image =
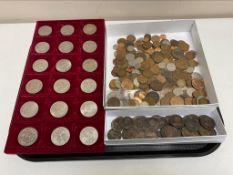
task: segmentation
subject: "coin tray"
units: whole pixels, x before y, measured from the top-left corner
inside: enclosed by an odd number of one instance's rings
[[[9,135],[5,149],[5,153],[16,154],[56,154],[79,153],[100,153],[104,151],[104,111],[102,103],[103,91],[104,54],[105,32],[105,27],[104,20],[100,19],[91,20],[73,20],[51,21],[41,21],[37,22],[32,43],[29,52],[16,103],[9,131]],[[20,130],[29,126],[37,128],[38,134],[38,139],[33,145],[26,147],[19,145],[17,138]],[[70,139],[67,144],[60,146],[55,146],[51,141],[51,134],[54,129],[60,126],[64,126],[68,128],[70,132]],[[99,136],[97,142],[91,146],[87,146],[81,143],[79,136],[80,130],[87,126],[92,126],[97,129]],[[20,108],[24,102],[32,100],[38,103],[39,107],[38,113],[33,118],[23,118],[20,114]],[[55,118],[50,115],[50,106],[57,101],[65,101],[69,107],[68,113],[62,118]],[[89,118],[84,117],[79,110],[82,103],[90,100],[94,101],[98,106],[98,111],[93,117]],[[66,93],[62,94],[56,93],[53,89],[54,82],[60,78],[64,78],[70,81],[70,88]],[[38,79],[42,81],[43,85],[42,90],[35,94],[29,94],[25,89],[26,83],[32,79]],[[87,78],[91,78],[95,80],[97,84],[97,88],[94,92],[89,94],[82,92],[80,85],[82,81]],[[82,67],[82,62],[88,58],[92,58],[96,60],[98,64],[98,68],[92,72],[85,72]],[[56,65],[57,61],[64,58],[69,59],[72,64],[72,66],[70,70],[66,72],[60,72],[56,70]],[[48,63],[48,69],[43,72],[35,72],[32,68],[33,62],[38,59],[46,59]],[[86,53],[82,48],[82,44],[88,40],[94,40],[97,44],[97,50],[92,53]],[[58,49],[59,44],[64,41],[68,41],[73,42],[74,48],[70,53],[61,53]],[[36,53],[34,47],[39,42],[48,42],[50,46],[48,53]],[[75,29],[74,33],[69,36],[65,36],[61,35],[60,30],[61,27],[68,24],[72,25]],[[92,35],[86,35],[83,31],[84,24],[95,24],[97,29],[96,33]],[[48,36],[42,36],[38,35],[38,29],[44,25],[49,25],[52,29],[52,33]]]

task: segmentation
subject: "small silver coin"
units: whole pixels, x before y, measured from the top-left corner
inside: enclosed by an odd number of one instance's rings
[[[175,71],[176,69],[176,65],[173,63],[168,63],[167,66],[166,66],[168,71]]]
[[[68,91],[69,91],[70,87],[70,82],[66,79],[60,79],[56,80],[56,81],[53,86],[54,91],[60,94],[65,93]]]
[[[38,31],[38,34],[41,36],[49,36],[52,32],[52,27],[51,27],[47,25],[44,25],[40,27]]]
[[[98,109],[98,108],[97,104],[93,101],[86,101],[83,103],[82,104],[80,108],[80,110],[81,114],[85,117],[89,117],[88,118],[92,117],[97,113]]]
[[[75,30],[73,26],[71,25],[66,25],[62,26],[62,28],[60,30],[61,34],[64,36],[69,36],[73,34]]]
[[[35,128],[31,127],[25,127],[27,128],[23,128],[19,133],[17,138],[18,142],[21,146],[25,146],[25,147],[33,145],[37,140],[38,138],[38,132]]]
[[[67,59],[60,59],[56,64],[56,70],[60,72],[66,72],[70,70],[72,66],[71,61]]]
[[[87,35],[92,35],[96,33],[97,29],[96,25],[92,24],[86,24],[83,28],[83,32]]]
[[[43,72],[48,69],[48,61],[44,59],[38,59],[35,61],[34,62],[32,66],[33,70],[36,72]]]
[[[92,53],[96,51],[97,49],[97,45],[95,41],[94,41],[88,40],[90,41],[86,41],[84,42],[82,47],[84,51],[88,53]]]
[[[40,92],[43,87],[43,84],[41,80],[37,79],[33,79],[29,81],[28,81],[25,88],[26,91],[31,94],[35,94],[39,92]]]
[[[32,101],[28,101],[26,102],[21,106],[20,111],[21,116],[25,118],[31,118],[35,116],[38,112],[39,110],[39,106],[36,102]]]
[[[68,107],[67,103],[66,103],[62,101],[57,101],[53,103],[50,108],[50,113],[53,117],[57,118],[61,118],[65,116],[68,112]]]
[[[90,59],[87,59],[83,62],[82,67],[86,72],[92,72],[96,70],[98,66],[98,64],[96,60],[94,59],[88,58]]]
[[[90,146],[96,143],[98,139],[99,135],[97,129],[91,126],[86,126],[88,127],[83,128],[80,133],[79,136],[80,141],[85,145]]]
[[[47,53],[49,51],[50,47],[49,43],[45,42],[40,42],[36,44],[35,47],[35,52],[38,53]]]
[[[61,126],[56,128],[52,131],[51,137],[51,141],[54,145],[58,146],[62,146],[66,144],[66,142],[67,144],[70,138],[70,131],[65,127]]]
[[[95,91],[97,87],[97,85],[96,81],[90,78],[86,78],[88,79],[84,79],[81,83],[81,90],[86,93],[91,93]]]
[[[64,41],[59,44],[59,48],[58,48],[61,53],[69,53],[73,51],[74,47],[73,43],[69,41]]]

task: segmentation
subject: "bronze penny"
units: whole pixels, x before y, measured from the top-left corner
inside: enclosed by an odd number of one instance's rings
[[[134,127],[134,123],[133,119],[127,116],[125,118],[124,116],[123,125],[125,129],[126,129]]]
[[[111,129],[110,129],[107,134],[108,139],[110,140],[121,139],[121,132],[119,130]]]
[[[107,104],[109,106],[114,106],[112,107],[116,106],[120,106],[120,100],[116,97],[112,97],[108,99]]]
[[[205,91],[203,90],[196,90],[192,93],[193,97],[195,97],[196,98],[200,96],[206,96],[207,95]]]
[[[156,133],[155,129],[151,128],[147,128],[146,130],[145,128],[145,138],[158,138],[159,137],[157,131]]]
[[[141,128],[136,128],[136,131],[135,138],[145,138],[145,130]]]
[[[149,34],[145,34],[144,37],[143,41],[145,42],[149,42],[151,39],[151,35]]]
[[[178,41],[174,39],[172,39],[171,41],[170,39],[171,46],[178,46]]]
[[[158,51],[154,52],[151,56],[153,60],[157,63],[160,63],[164,58],[161,52],[156,52]]]
[[[180,60],[176,60],[175,64],[177,69],[184,70],[188,68],[188,63],[186,59],[178,59]]]
[[[163,84],[157,80],[154,80],[150,82],[150,88],[155,91],[161,91],[163,87]]]
[[[169,121],[168,119],[169,124],[177,128],[182,128],[184,124],[183,121],[182,117],[178,115],[171,115],[173,116],[169,116]]]
[[[160,41],[160,37],[158,35],[154,35],[151,37],[151,41],[154,42],[159,42]]]
[[[125,128],[123,129],[122,134],[122,138],[125,139],[131,139],[135,138],[136,134],[136,129],[131,127],[132,128],[126,128],[128,129]]]
[[[154,73],[150,70],[144,70],[142,74],[147,78],[150,78],[153,74]]]
[[[150,105],[154,105],[158,103],[159,99],[159,94],[158,93],[154,91],[150,91],[150,92],[146,94],[146,96],[144,100]]]
[[[160,74],[160,69],[158,65],[156,64],[155,64],[151,66],[150,71],[155,74],[157,75]]]
[[[192,50],[190,51],[189,51],[185,53],[185,57],[188,59],[194,59],[196,56],[196,52]]]
[[[214,129],[210,130],[208,130],[202,127],[200,127],[199,132],[200,135],[203,136],[209,136],[216,135],[216,131]]]
[[[161,128],[161,122],[159,117],[151,117],[147,119],[148,123],[151,129],[152,128],[156,130]]]
[[[215,124],[216,125],[214,120],[208,116],[206,115],[201,115],[199,118],[200,123],[202,126],[203,127],[208,130],[211,130],[215,128]]]
[[[115,130],[120,131],[124,128],[124,118],[121,116],[120,116],[116,118],[111,122],[111,128]]]
[[[204,97],[198,100],[198,104],[209,104],[210,103],[208,99]]]
[[[192,105],[193,103],[193,98],[191,97],[187,97],[183,100],[185,101],[185,105]]]
[[[189,45],[184,41],[180,40],[179,42],[178,40],[178,47],[184,51],[188,51],[189,49]]]
[[[149,125],[147,121],[145,116],[138,116],[134,117],[133,121],[134,119],[134,124],[136,128],[144,128],[144,129],[149,127]]]
[[[163,128],[161,128],[160,132],[162,137],[177,137],[181,136],[181,134],[180,130],[174,127],[168,125],[164,126]]]
[[[126,43],[126,39],[124,38],[119,38],[117,41],[118,44],[123,43],[125,44]]]
[[[135,42],[136,38],[134,35],[130,34],[131,35],[128,35],[126,39],[131,42]]]
[[[199,132],[197,131],[191,131],[185,127],[184,128],[183,127],[181,131],[182,135],[182,136],[186,137],[193,136],[199,136]]]
[[[199,130],[200,126],[199,120],[198,116],[194,115],[188,115],[186,116],[185,116],[183,120],[184,120],[184,124],[185,126],[189,131],[196,132]]]
[[[170,104],[173,105],[184,105],[184,99],[178,96],[173,96],[170,100]]]
[[[189,66],[194,67],[198,66],[198,62],[193,59],[189,60],[188,61]]]
[[[204,81],[199,79],[192,79],[192,85],[195,89],[199,90],[203,90],[205,86],[204,85]]]
[[[144,91],[148,91],[149,89],[149,85],[147,84],[141,84],[139,85],[139,89],[140,89]]]
[[[146,92],[141,90],[139,90],[134,93],[134,97],[137,97],[141,99],[144,99],[146,95]]]
[[[171,53],[174,58],[177,59],[185,59],[185,56],[183,51],[179,48],[174,48],[176,49],[173,49]]]
[[[130,90],[134,89],[134,85],[132,81],[130,79],[127,78],[123,79],[123,80],[121,84],[121,87],[126,90]]]
[[[138,82],[143,84],[147,83],[148,79],[144,76],[143,75],[139,75],[137,78]]]

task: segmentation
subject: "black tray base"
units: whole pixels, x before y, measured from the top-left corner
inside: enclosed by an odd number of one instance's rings
[[[104,153],[98,154],[92,154],[89,153],[85,154],[60,154],[38,155],[17,155],[20,157],[25,160],[37,162],[42,161],[53,161],[76,160],[95,160],[118,159],[130,159],[147,158],[170,157],[198,157],[207,155],[215,151],[220,145],[220,143],[207,143],[205,144],[178,144],[154,145],[150,145],[128,146],[106,146],[106,149]]]

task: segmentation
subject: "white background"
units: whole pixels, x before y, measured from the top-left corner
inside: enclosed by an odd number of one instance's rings
[[[229,175],[233,173],[233,85],[233,19],[203,19],[201,20],[196,20],[204,50],[216,90],[225,124],[228,135],[224,143],[213,153],[205,157],[189,158],[163,158],[145,159],[123,160],[87,161],[73,161],[51,162],[44,162],[36,163],[25,161],[14,155],[7,155],[3,153],[9,126],[16,98],[22,75],[34,28],[34,24],[0,24],[0,174],[21,174],[25,175],[40,174],[57,174],[81,174],[79,175],[91,174],[112,175],[131,174],[135,175],[140,174],[156,175],[155,174],[163,175],[170,174],[174,175],[187,174],[220,174]]]

